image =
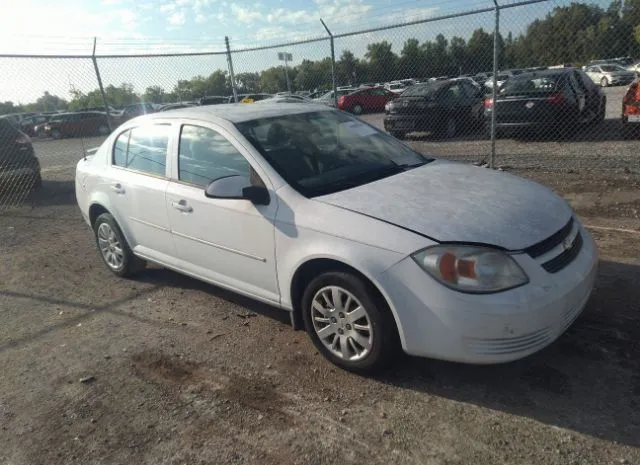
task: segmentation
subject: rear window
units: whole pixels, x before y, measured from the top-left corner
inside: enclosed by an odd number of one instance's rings
[[[444,87],[444,83],[431,83],[429,84],[417,85],[407,88],[402,94],[403,97],[435,97],[438,92]]]
[[[504,93],[525,92],[547,92],[555,90],[558,87],[561,77],[560,75],[556,75],[534,76],[536,75],[528,77],[519,77],[508,80],[502,92]]]

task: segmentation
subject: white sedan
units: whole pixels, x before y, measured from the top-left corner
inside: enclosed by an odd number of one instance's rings
[[[298,104],[271,105],[222,105],[190,108],[138,117],[117,128],[94,154],[77,163],[76,194],[83,217],[92,228],[104,262],[116,275],[129,276],[153,262],[289,311],[295,328],[304,325],[317,349],[331,361],[352,371],[370,371],[385,366],[400,347],[408,354],[469,363],[497,363],[517,359],[540,350],[559,337],[580,314],[592,290],[598,258],[595,243],[564,200],[536,183],[497,171],[425,157],[390,136],[349,115],[325,106]]]

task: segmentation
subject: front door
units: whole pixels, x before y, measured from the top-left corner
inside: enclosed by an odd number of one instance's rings
[[[185,271],[221,285],[270,302],[279,303],[279,296],[276,275],[274,240],[274,220],[278,203],[272,192],[270,205],[255,205],[249,201],[240,199],[213,199],[205,197],[204,192],[206,187],[212,180],[231,175],[242,175],[250,178],[256,183],[262,183],[268,188],[267,179],[256,164],[249,163],[245,149],[224,130],[215,126],[184,124],[181,129],[178,150],[173,178],[168,187],[166,199],[172,234],[180,265]]]

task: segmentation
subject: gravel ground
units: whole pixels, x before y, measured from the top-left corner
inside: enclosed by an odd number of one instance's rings
[[[575,141],[569,143],[501,141],[515,161],[504,169],[543,182],[564,196],[592,229],[602,255],[596,287],[583,315],[554,345],[527,359],[501,366],[478,367],[404,357],[386,374],[366,379],[335,368],[318,355],[304,333],[290,330],[287,314],[154,266],[132,281],[113,277],[101,262],[90,232],[81,220],[73,193],[71,161],[81,156],[77,140],[43,141],[36,146],[43,165],[44,187],[19,206],[0,213],[0,367],[0,464],[214,464],[225,463],[270,464],[396,463],[409,464],[640,464],[640,275],[640,233],[601,229],[615,227],[640,231],[640,170],[630,151],[638,145],[613,139],[599,142]],[[464,152],[485,141],[440,142],[424,138],[408,142],[429,153]],[[582,155],[598,162],[564,169],[549,165],[550,157],[574,163]],[[600,146],[602,159],[593,148]]]

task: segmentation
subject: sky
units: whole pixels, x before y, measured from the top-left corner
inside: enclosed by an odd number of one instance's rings
[[[131,82],[140,93],[149,85],[160,85],[169,89],[179,78],[186,79],[199,74],[207,75],[216,69],[227,69],[224,36],[229,36],[232,50],[236,50],[327,36],[319,18],[324,20],[334,34],[338,34],[491,7],[493,0],[260,0],[252,1],[212,0],[28,0],[15,0],[4,5],[0,17],[0,54],[91,55],[94,36],[97,40],[96,54],[100,55],[143,54],[212,51],[220,54],[201,57],[102,59],[98,61],[104,85]],[[46,90],[66,98],[70,88],[86,91],[97,87],[93,65],[89,59],[0,58],[0,101],[9,100],[22,103],[33,101]],[[407,38],[414,37],[422,41],[432,39],[440,32],[448,38],[457,35],[467,38],[476,27],[493,30],[493,12],[336,39],[336,54],[347,48],[361,58],[368,43],[381,40],[391,41],[397,54]],[[233,53],[234,72],[257,71],[278,64],[277,51],[286,51],[293,54],[293,66],[305,59],[318,59],[329,56],[329,42],[322,42],[265,50]],[[554,7],[569,0],[549,0],[539,4],[505,10],[501,17],[502,31],[521,32],[529,22],[548,13]],[[500,0],[501,4],[513,3],[517,0]]]

